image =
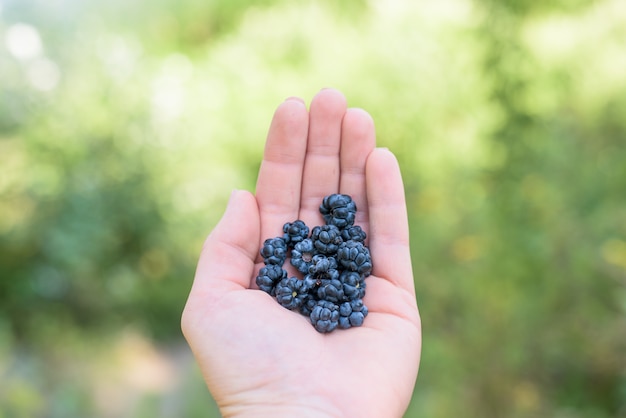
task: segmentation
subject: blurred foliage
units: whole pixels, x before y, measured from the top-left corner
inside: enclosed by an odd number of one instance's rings
[[[0,416],[119,416],[119,411],[107,411],[102,399],[123,376],[112,376],[106,365],[128,370],[127,353],[143,353],[158,366],[180,341],[179,320],[203,239],[219,218],[231,188],[253,189],[266,133],[275,105],[292,94],[310,99],[320,87],[333,86],[344,91],[351,105],[366,108],[376,120],[379,143],[397,153],[404,175],[410,217],[415,278],[425,335],[420,375],[407,417],[519,417],[606,418],[626,415],[626,169],[626,53],[626,10],[621,0],[549,0],[343,1],[158,0],[154,1],[0,0],[0,339]],[[204,416],[216,413],[197,375],[183,371],[183,383],[176,389],[129,381],[147,394],[133,404],[132,416]],[[129,329],[159,343],[159,351]]]

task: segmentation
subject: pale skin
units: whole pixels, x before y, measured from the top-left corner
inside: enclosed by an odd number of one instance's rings
[[[376,148],[374,124],[369,114],[361,109],[347,108],[345,96],[337,90],[324,89],[314,97],[308,110],[302,99],[290,98],[278,106],[270,126],[256,188],[256,195],[246,191],[234,191],[222,218],[208,237],[202,250],[192,288],[182,316],[182,329],[198,363],[210,391],[224,416],[381,417],[401,417],[410,402],[418,370],[421,346],[421,324],[416,302],[410,254],[407,214],[402,178],[396,158],[388,149]],[[358,207],[356,223],[366,231],[373,262],[373,274],[366,279],[367,291],[364,301],[370,312],[361,327],[321,334],[312,327],[307,317],[284,308],[255,285],[255,278],[263,264],[258,251],[265,239],[282,235],[282,225],[300,218],[311,227],[324,224],[318,208],[323,197],[334,192],[352,195]]]

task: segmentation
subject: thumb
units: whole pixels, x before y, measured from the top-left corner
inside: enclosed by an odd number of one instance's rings
[[[214,296],[216,292],[249,288],[256,258],[258,254],[260,237],[260,218],[258,206],[255,197],[249,192],[241,190],[233,190],[225,212],[221,219],[206,240],[201,253],[196,272],[192,289],[192,294],[200,292],[206,296]]]

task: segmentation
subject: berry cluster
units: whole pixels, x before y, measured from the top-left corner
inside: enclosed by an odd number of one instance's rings
[[[316,226],[311,230],[301,219],[283,225],[283,236],[265,240],[260,252],[265,264],[259,271],[256,282],[260,289],[275,297],[278,303],[290,310],[296,310],[309,317],[316,330],[323,333],[330,332],[338,328],[345,329],[362,325],[368,310],[362,301],[366,289],[365,279],[372,272],[372,263],[369,249],[364,243],[366,235],[360,226],[354,224],[357,208],[351,196],[343,194],[332,194],[324,198],[319,208],[325,222],[323,226]],[[283,266],[289,255],[291,264],[301,273],[303,277],[289,277]]]

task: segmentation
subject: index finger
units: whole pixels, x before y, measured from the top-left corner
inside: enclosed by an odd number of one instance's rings
[[[282,234],[282,225],[297,218],[300,204],[302,175],[307,144],[308,126],[308,113],[302,100],[295,98],[289,98],[278,107],[274,115],[268,134],[262,163],[259,172],[256,188],[256,196],[259,207],[261,222],[261,239]]]

